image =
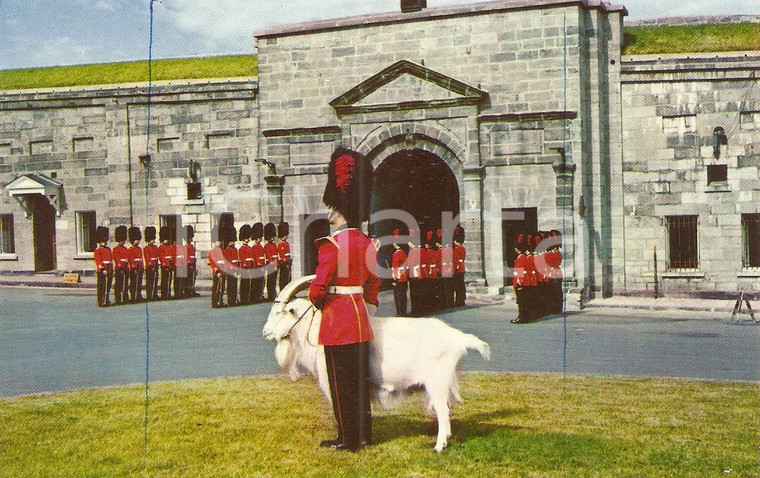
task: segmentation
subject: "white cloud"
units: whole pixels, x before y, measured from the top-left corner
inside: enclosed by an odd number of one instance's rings
[[[92,53],[92,48],[73,39],[67,36],[60,36],[45,40],[34,48],[32,56],[34,64],[47,65],[66,65],[84,63],[91,61]]]

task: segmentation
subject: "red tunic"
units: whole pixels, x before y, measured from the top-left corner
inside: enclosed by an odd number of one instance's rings
[[[141,247],[132,245],[128,250],[129,260],[129,266],[131,270],[135,270],[142,273],[144,267],[143,260],[143,251]]]
[[[113,258],[112,253],[110,248],[106,246],[101,246],[96,248],[93,255],[95,266],[96,273],[101,273],[102,271],[111,272],[113,271]]]
[[[453,252],[454,268],[454,272],[458,274],[464,274],[466,271],[465,265],[466,253],[465,247],[462,245],[456,245]]]
[[[240,266],[245,269],[253,268],[254,264],[253,251],[252,247],[249,244],[245,243],[239,248],[238,252],[240,261]]]
[[[229,266],[229,269],[225,272],[228,274],[235,273],[236,269],[240,267],[240,261],[237,248],[234,245],[226,247],[223,251],[223,255]]]
[[[252,251],[254,262],[254,267],[261,267],[265,266],[267,262],[266,257],[266,253],[264,248],[259,241],[252,246]]]
[[[212,275],[220,272],[225,275],[226,267],[226,261],[223,250],[219,247],[215,247],[209,251],[208,256],[208,261],[211,269]]]
[[[542,252],[534,255],[534,261],[536,272],[537,282],[548,282],[550,278],[551,269],[547,262],[547,252]]]
[[[448,278],[453,277],[454,268],[453,259],[453,250],[449,247],[444,246],[440,250],[441,263],[440,264],[441,269],[440,272],[441,276]]]
[[[290,247],[288,241],[280,241],[277,245],[278,255],[278,259],[279,263],[289,264],[291,261]]]
[[[562,264],[562,255],[561,251],[557,250],[547,251],[546,256],[547,256],[546,261],[550,268],[550,277],[553,279],[561,279],[562,277],[561,262]]]
[[[537,286],[538,282],[537,273],[535,265],[534,256],[532,255],[527,255],[524,268],[525,274],[523,284],[524,286],[529,287]]]
[[[401,249],[397,249],[399,250],[394,251],[392,258],[392,276],[394,281],[402,283],[407,281],[407,263],[406,265],[407,256],[405,252]]]
[[[196,255],[196,249],[194,245],[190,243],[186,244],[187,250],[187,260],[188,264],[193,265],[195,265],[197,260]]]
[[[421,248],[415,247],[410,249],[408,256],[408,268],[410,275],[411,279],[422,279]]]
[[[267,265],[268,264],[277,266],[278,256],[278,250],[277,245],[272,242],[268,242],[263,246],[265,252]]]
[[[147,244],[143,250],[143,253],[145,261],[145,267],[151,269],[156,269],[159,263],[159,251],[158,247],[154,244]]]
[[[525,269],[527,258],[525,254],[521,253],[516,257],[514,264],[513,275],[513,287],[524,286]]]
[[[159,254],[159,260],[162,267],[166,267],[170,268],[174,267],[175,258],[176,254],[176,249],[174,246],[162,244],[158,246]]]
[[[419,258],[420,270],[420,279],[428,279],[430,271],[430,260],[429,249],[424,248],[420,248],[419,251],[420,260]]]
[[[343,345],[371,341],[373,337],[366,304],[377,305],[380,281],[375,273],[376,261],[376,248],[369,238],[357,229],[350,228],[340,230],[328,237],[317,240],[318,254],[318,263],[315,279],[311,281],[309,289],[309,300],[322,311],[322,319],[319,336],[319,345]],[[361,288],[361,291],[352,293],[348,290],[331,290],[333,286]]]
[[[129,270],[129,252],[128,248],[121,244],[118,245],[113,248],[113,253],[114,266],[115,270],[122,270],[126,271]]]

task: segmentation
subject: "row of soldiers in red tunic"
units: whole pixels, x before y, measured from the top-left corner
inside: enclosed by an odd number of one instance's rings
[[[240,227],[239,235],[233,225],[224,225],[220,228],[212,231],[212,237],[218,238],[208,256],[212,275],[212,286],[211,307],[216,308],[274,301],[278,288],[282,290],[291,280],[291,270],[292,258],[288,241],[289,227],[288,222],[282,222],[277,227],[272,223],[257,223],[250,225],[246,224]],[[237,240],[243,244],[236,248]]]
[[[510,322],[517,324],[530,322],[548,315],[562,313],[563,309],[562,272],[561,233],[557,230],[518,234],[516,238],[514,248],[517,254],[513,270],[513,288],[517,296],[518,316]]]
[[[193,244],[194,230],[192,226],[186,226],[183,242],[179,245],[168,227],[161,227],[159,233],[160,245],[156,245],[156,228],[152,226],[145,227],[145,247],[139,247],[144,235],[138,227],[117,226],[113,237],[118,244],[112,249],[108,247],[110,232],[108,228],[101,226],[96,229],[96,241],[98,245],[93,254],[97,279],[97,303],[99,307],[158,300],[178,299],[198,296],[195,290],[196,262],[196,251]],[[110,291],[113,285],[114,303],[110,302]]]
[[[453,246],[442,238],[442,230],[426,231],[424,239],[415,241],[413,231],[409,231],[408,250],[396,242],[392,245],[395,250],[392,257],[392,273],[395,305],[397,316],[422,317],[442,310],[465,306],[466,295],[464,278],[466,270],[465,266],[466,252],[464,245],[464,230],[460,225],[454,229]],[[392,232],[396,238],[400,237],[401,230],[396,229]],[[406,312],[409,301],[410,311]],[[407,289],[409,298],[407,302]]]

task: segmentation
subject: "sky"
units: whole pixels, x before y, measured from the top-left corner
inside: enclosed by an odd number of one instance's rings
[[[0,0],[0,70],[147,59],[149,42],[150,0]],[[153,59],[254,53],[253,33],[273,26],[366,14],[400,11],[398,0],[154,0]],[[628,20],[637,20],[675,16],[745,14],[760,15],[760,0],[614,0],[610,3],[624,4],[629,12]],[[428,8],[477,3],[481,0],[428,0]]]

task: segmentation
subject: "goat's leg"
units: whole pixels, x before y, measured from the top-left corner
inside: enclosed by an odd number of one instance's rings
[[[436,414],[438,423],[438,431],[436,444],[434,450],[439,454],[447,445],[448,438],[451,436],[450,415],[450,411],[448,403],[448,390],[436,390],[434,391],[429,391],[430,398],[432,406]]]

